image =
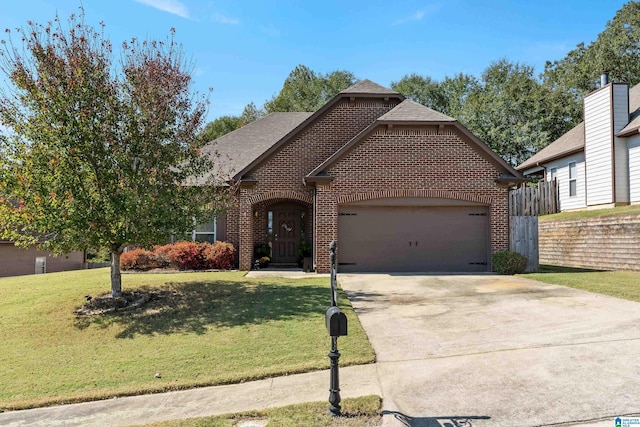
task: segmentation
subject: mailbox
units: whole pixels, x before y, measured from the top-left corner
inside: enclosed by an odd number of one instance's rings
[[[347,318],[345,314],[336,306],[332,306],[327,309],[326,314],[326,326],[330,336],[334,337],[347,335]]]

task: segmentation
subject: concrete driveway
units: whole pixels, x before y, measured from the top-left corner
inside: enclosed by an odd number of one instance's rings
[[[514,427],[560,425],[614,426],[615,416],[640,414],[640,304],[610,297],[508,276],[482,275],[436,275],[340,274],[338,280],[352,302],[376,352],[378,371],[387,414],[385,423],[428,427],[465,425]]]

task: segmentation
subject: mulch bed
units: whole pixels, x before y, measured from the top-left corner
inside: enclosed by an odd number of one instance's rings
[[[115,312],[130,311],[153,308],[161,311],[164,307],[173,307],[179,303],[184,297],[180,292],[173,290],[152,289],[148,290],[125,292],[119,297],[112,297],[110,293],[94,297],[89,295],[85,297],[86,301],[81,307],[73,312],[77,317],[92,316]]]

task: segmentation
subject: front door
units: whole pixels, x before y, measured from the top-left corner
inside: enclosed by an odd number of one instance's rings
[[[296,250],[300,242],[300,238],[301,234],[300,227],[301,209],[292,207],[285,207],[281,208],[277,208],[273,210],[273,244],[272,263],[294,263],[298,261]]]

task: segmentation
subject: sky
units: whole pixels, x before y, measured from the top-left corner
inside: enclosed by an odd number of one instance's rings
[[[165,39],[173,28],[188,57],[193,62],[194,90],[205,94],[211,87],[208,121],[223,115],[239,115],[247,103],[254,101],[258,107],[279,92],[286,77],[297,65],[302,64],[317,72],[326,73],[336,70],[350,70],[360,79],[369,79],[386,87],[408,74],[415,73],[439,79],[462,72],[478,76],[493,61],[505,58],[534,66],[537,73],[543,72],[545,62],[561,59],[580,42],[591,43],[626,1],[620,0],[444,0],[432,1],[324,0],[320,1],[284,0],[82,0],[0,0],[0,30],[11,29],[25,26],[28,20],[46,24],[58,14],[64,20],[84,6],[87,23],[97,26],[102,20],[106,26],[105,32],[115,47],[129,39]]]

